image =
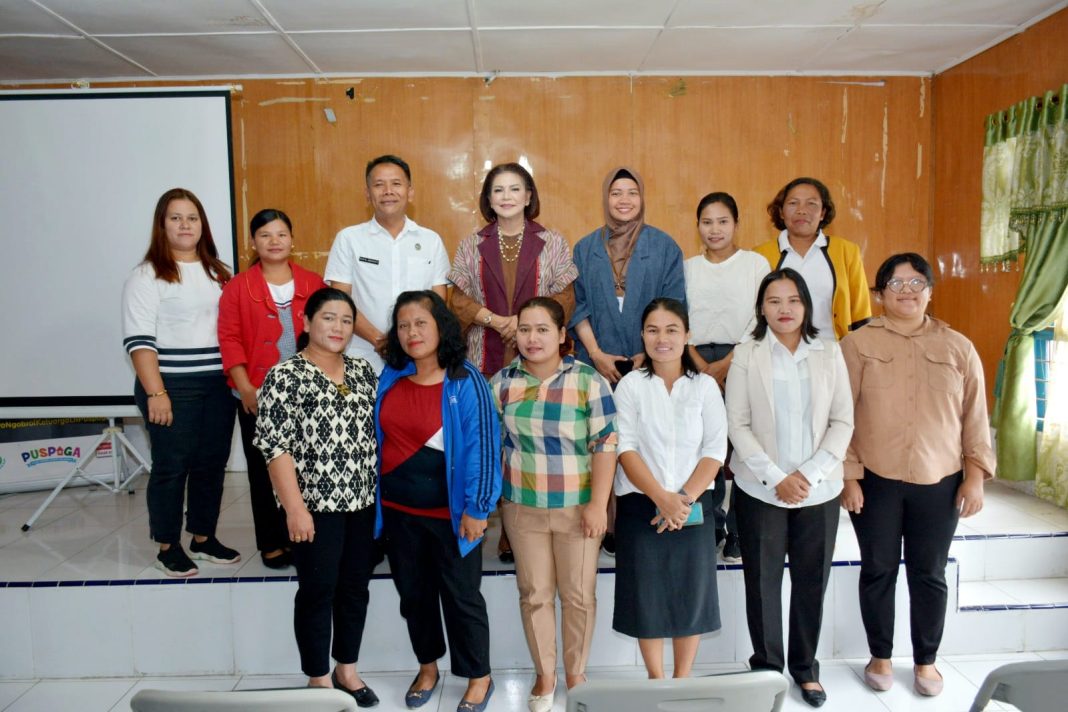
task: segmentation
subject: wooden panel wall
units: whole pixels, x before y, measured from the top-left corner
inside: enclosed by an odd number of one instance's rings
[[[1018,35],[934,78],[934,137],[937,148],[934,165],[933,242],[941,278],[932,302],[937,315],[970,337],[977,347],[986,371],[988,390],[992,394],[995,371],[1009,333],[1008,319],[1019,282],[1020,271],[979,271],[979,243],[982,159],[986,116],[1028,97],[1061,87],[1068,77],[1068,10],[1062,10]]]
[[[602,223],[600,190],[603,177],[614,165],[630,164],[643,174],[647,187],[647,220],[674,235],[688,256],[699,250],[693,213],[700,196],[715,189],[733,192],[743,211],[742,243],[750,247],[774,234],[764,208],[780,186],[799,174],[824,178],[839,205],[839,218],[830,231],[861,243],[870,273],[890,251],[928,250],[931,137],[928,79],[730,78],[500,78],[487,86],[480,78],[242,81],[245,90],[235,102],[241,222],[261,207],[282,207],[293,216],[303,262],[320,269],[336,230],[371,215],[363,191],[363,164],[378,153],[395,152],[411,162],[416,193],[410,215],[441,233],[450,251],[481,222],[476,201],[487,165],[524,158],[532,166],[542,199],[542,223],[560,230],[573,242]],[[328,124],[322,109],[333,109],[337,124]]]

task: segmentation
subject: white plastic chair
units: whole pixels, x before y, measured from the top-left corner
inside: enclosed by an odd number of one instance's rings
[[[1025,712],[1049,712],[1068,709],[1068,660],[1032,661],[1006,664],[990,672],[983,682],[969,712],[982,712],[991,700],[1006,702]]]
[[[566,712],[777,712],[781,710],[790,682],[781,674],[773,671],[761,670],[682,679],[649,680],[645,679],[623,680],[592,680],[575,688],[568,693]]]
[[[302,712],[354,712],[359,709],[352,696],[339,690],[332,689],[301,688],[296,689],[241,690],[235,691],[185,691],[145,689],[135,694],[131,701],[131,712],[250,712],[289,711],[298,710]]]

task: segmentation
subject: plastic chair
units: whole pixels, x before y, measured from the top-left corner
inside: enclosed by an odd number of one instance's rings
[[[1006,664],[990,672],[981,686],[969,712],[982,712],[991,700],[1006,702],[1025,712],[1046,712],[1068,709],[1068,660],[1032,661]]]
[[[351,695],[336,689],[301,688],[294,689],[241,690],[237,691],[186,691],[145,689],[135,694],[131,701],[131,712],[259,712],[299,710],[303,712],[354,712],[359,709]]]
[[[778,712],[782,707],[789,685],[788,680],[781,674],[773,671],[759,670],[684,679],[646,680],[593,680],[576,687],[568,693],[566,712],[649,712],[653,711],[678,712]]]

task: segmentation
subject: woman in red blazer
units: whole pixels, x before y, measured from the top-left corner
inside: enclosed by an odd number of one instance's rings
[[[246,458],[257,546],[264,564],[273,569],[284,568],[291,563],[288,551],[288,533],[283,512],[278,508],[262,454],[253,445],[257,411],[257,391],[271,366],[295,354],[297,337],[303,332],[305,303],[310,295],[325,285],[320,276],[291,262],[292,228],[290,218],[281,210],[265,209],[257,213],[250,222],[250,233],[256,254],[249,269],[235,276],[223,290],[219,307],[218,333],[223,366],[233,393],[241,402],[238,412],[243,447]]]

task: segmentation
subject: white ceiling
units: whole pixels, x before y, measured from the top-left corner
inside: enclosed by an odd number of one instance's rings
[[[555,0],[11,0],[0,0],[0,83],[161,78],[365,75],[615,74],[825,74],[850,75],[932,74],[957,64],[1068,5],[1064,0]]]

